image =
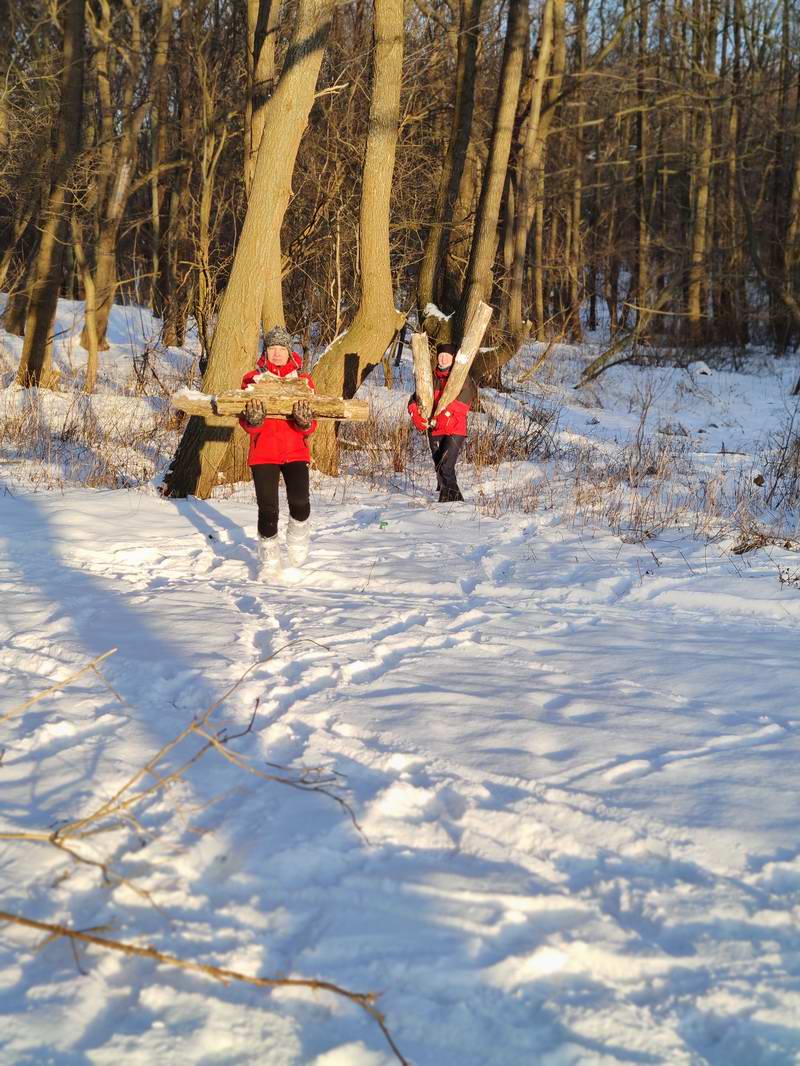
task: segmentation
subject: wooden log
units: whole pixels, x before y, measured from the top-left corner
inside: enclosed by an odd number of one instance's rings
[[[434,412],[434,418],[445,410],[448,404],[457,398],[466,381],[493,312],[491,307],[482,301],[478,306],[466,330],[460,347],[455,357],[453,366],[441,396]]]
[[[290,417],[295,403],[304,400],[310,404],[313,418],[354,421],[367,421],[369,417],[369,406],[366,401],[345,399],[316,393],[309,387],[303,378],[289,381],[262,380],[244,390],[229,390],[214,396],[183,387],[170,397],[171,406],[188,414],[204,417],[216,416],[229,419],[233,425],[250,400],[257,399],[264,404],[268,417]]]
[[[432,412],[434,392],[428,336],[424,333],[413,333],[411,339],[411,343],[413,358],[417,404],[421,414],[426,419],[430,418]]]

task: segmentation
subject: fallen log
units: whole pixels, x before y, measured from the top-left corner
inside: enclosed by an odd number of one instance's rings
[[[314,419],[324,419],[354,421],[367,421],[369,417],[369,404],[364,400],[347,400],[314,392],[302,378],[289,381],[262,380],[244,389],[229,390],[213,396],[191,388],[180,388],[169,399],[173,407],[190,415],[230,418],[232,425],[244,410],[247,403],[254,399],[260,400],[266,409],[267,417],[290,417],[295,403],[302,400],[309,402]]]

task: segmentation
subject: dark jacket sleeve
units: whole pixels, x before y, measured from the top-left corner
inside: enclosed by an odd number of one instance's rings
[[[476,400],[478,393],[478,388],[473,378],[468,376],[456,400],[469,406]]]

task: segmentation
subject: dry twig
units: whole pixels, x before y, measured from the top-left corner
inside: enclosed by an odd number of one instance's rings
[[[359,1006],[378,1024],[397,1059],[406,1066],[410,1066],[397,1046],[389,1031],[383,1013],[375,1006],[379,994],[353,992],[329,981],[307,978],[267,978],[250,975],[228,969],[181,958],[158,950],[152,946],[143,947],[135,944],[98,936],[92,933],[77,930],[58,924],[39,921],[9,912],[0,911],[0,920],[49,933],[49,940],[59,936],[128,955],[150,959],[158,963],[209,976],[224,983],[236,981],[264,988],[289,987],[300,987],[329,992],[349,1000]]]

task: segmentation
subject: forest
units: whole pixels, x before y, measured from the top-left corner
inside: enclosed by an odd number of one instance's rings
[[[163,343],[181,345],[190,319],[197,323],[206,375],[231,381],[257,347],[257,323],[286,325],[312,353],[326,352],[322,376],[341,379],[342,333],[362,379],[385,354],[410,314],[435,335],[443,320],[425,314],[432,303],[452,319],[442,328],[458,332],[481,297],[496,308],[485,375],[494,375],[528,337],[577,340],[602,317],[614,336],[664,349],[764,343],[779,355],[795,344],[800,328],[800,76],[797,5],[753,0],[624,1],[430,0],[336,3],[332,0],[66,0],[48,3],[5,0],[0,121],[0,289],[10,292],[2,326],[25,339],[17,379],[46,385],[57,297],[85,299],[86,390],[92,391],[114,300],[150,307],[163,322]]]

